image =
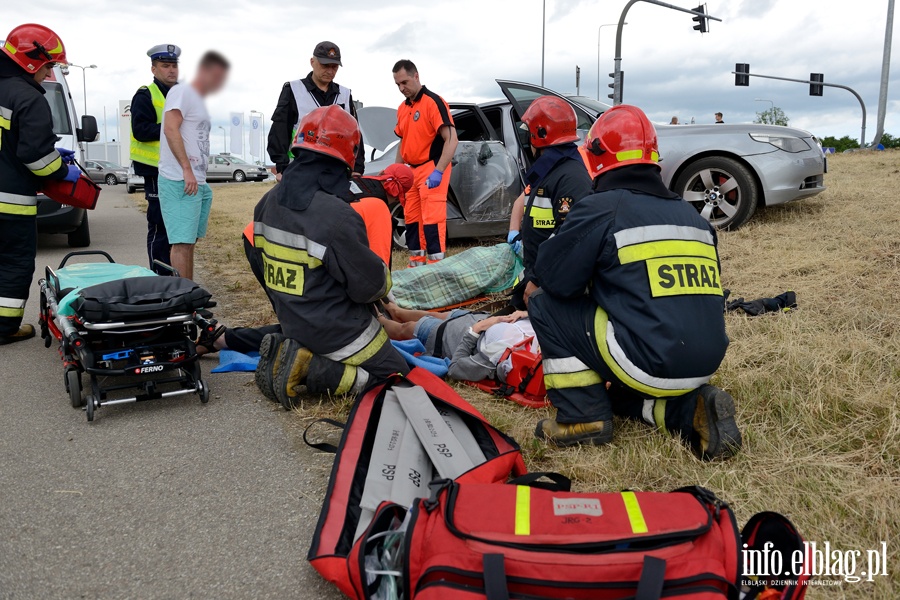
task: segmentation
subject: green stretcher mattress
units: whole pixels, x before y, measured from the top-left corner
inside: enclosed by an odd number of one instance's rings
[[[63,268],[56,271],[59,286],[58,311],[60,316],[72,316],[77,314],[73,304],[79,297],[78,292],[83,289],[100,284],[128,278],[157,276],[154,272],[144,267],[114,263],[78,263]]]

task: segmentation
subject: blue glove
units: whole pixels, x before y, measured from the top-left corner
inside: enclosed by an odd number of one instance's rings
[[[80,177],[81,175],[81,170],[77,166],[73,165],[68,165],[68,171],[66,175],[63,180],[75,183]]]
[[[75,155],[75,152],[71,150],[63,148],[56,148],[61,157],[63,162],[67,164],[73,164]]]
[[[436,169],[428,176],[426,183],[428,189],[432,189],[440,186],[442,180],[443,172]]]
[[[517,230],[510,230],[507,237],[507,242],[513,249],[516,254],[521,254],[522,244],[520,232]]]

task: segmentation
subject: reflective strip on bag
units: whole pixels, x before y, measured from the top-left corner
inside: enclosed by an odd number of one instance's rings
[[[531,488],[528,486],[516,486],[516,493],[515,520],[515,535],[526,536],[530,535],[531,507]]]
[[[630,491],[621,492],[621,494],[632,530],[632,532],[636,534],[649,532],[645,520],[639,502],[635,493]]]

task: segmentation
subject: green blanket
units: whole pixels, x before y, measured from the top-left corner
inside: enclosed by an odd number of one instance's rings
[[[114,263],[78,263],[63,268],[56,271],[59,281],[59,289],[62,297],[58,298],[58,314],[62,316],[71,316],[75,314],[72,305],[81,289],[119,279],[138,277],[155,276],[154,272],[144,267]]]
[[[488,293],[500,292],[511,288],[522,270],[522,264],[509,244],[502,243],[491,247],[475,247],[430,265],[394,272],[392,290],[399,306],[414,309],[427,310],[454,305]]]

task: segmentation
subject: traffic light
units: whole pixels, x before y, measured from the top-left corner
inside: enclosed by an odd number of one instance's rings
[[[707,17],[697,15],[692,18],[693,21],[697,23],[697,24],[693,26],[693,29],[702,33],[707,33],[709,30],[709,21]],[[694,8],[693,11],[705,14],[707,13],[706,4]]]
[[[749,72],[750,74],[749,64],[745,63],[737,63],[735,67],[735,86],[749,86]]]
[[[823,96],[824,88],[822,84],[824,81],[824,75],[821,73],[810,73],[810,85],[809,96]]]
[[[608,94],[608,98],[610,98],[615,105],[617,98],[617,93],[620,94],[621,86],[624,79],[624,71],[620,71],[618,79],[615,72],[608,74],[613,79],[612,83],[608,84],[608,87],[612,89],[613,93]],[[619,99],[622,97],[619,94]]]

